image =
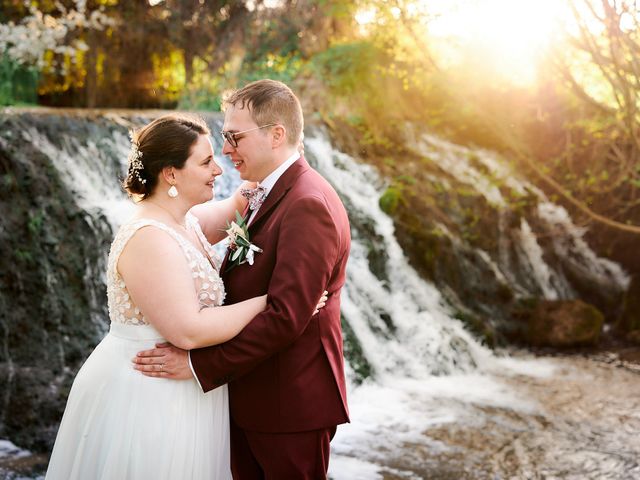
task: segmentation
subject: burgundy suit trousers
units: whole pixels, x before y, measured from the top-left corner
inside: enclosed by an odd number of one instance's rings
[[[330,450],[330,442],[336,431],[336,427],[314,430],[305,432],[285,433],[263,433],[246,431],[238,427],[231,419],[231,466],[234,480],[323,480],[327,478]]]

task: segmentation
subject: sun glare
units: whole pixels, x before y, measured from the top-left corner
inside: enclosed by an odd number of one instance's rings
[[[536,81],[537,63],[540,53],[554,41],[563,21],[568,18],[565,2],[558,0],[474,0],[446,2],[431,2],[424,0],[433,7],[441,6],[436,19],[429,23],[429,34],[439,40],[437,44],[444,56],[450,55],[451,63],[462,62],[481,70],[485,74],[494,74],[517,84],[528,85]]]

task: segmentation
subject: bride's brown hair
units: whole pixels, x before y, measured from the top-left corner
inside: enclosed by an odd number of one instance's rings
[[[143,127],[132,132],[132,153],[128,167],[127,174],[123,182],[123,187],[130,196],[138,196],[143,199],[148,197],[155,190],[161,170],[166,167],[174,167],[181,170],[190,154],[192,148],[200,135],[210,135],[210,130],[202,118],[195,115],[171,113],[160,117]],[[131,161],[131,157],[138,158],[139,162]]]

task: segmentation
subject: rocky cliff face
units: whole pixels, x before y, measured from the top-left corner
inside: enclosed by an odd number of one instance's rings
[[[619,265],[595,254],[586,241],[588,231],[575,225],[565,209],[549,200],[543,191],[514,171],[508,160],[493,152],[456,145],[429,134],[417,126],[406,125],[402,138],[395,138],[393,145],[372,147],[346,124],[332,131],[335,141],[345,150],[363,155],[386,176],[386,188],[379,201],[381,207],[394,221],[395,235],[409,261],[422,277],[434,283],[454,310],[454,315],[478,336],[491,345],[515,342],[540,345],[540,338],[534,338],[523,317],[533,314],[537,300],[560,301],[583,300],[603,312],[609,326],[617,322],[621,313],[621,300],[630,278]],[[372,271],[383,256],[378,253],[375,238],[371,236]]]
[[[34,449],[47,449],[52,444],[73,376],[87,355],[107,329],[106,289],[104,284],[105,254],[110,244],[112,233],[109,223],[103,215],[93,215],[81,207],[51,155],[47,154],[47,148],[53,146],[61,153],[73,149],[69,138],[89,139],[97,128],[96,124],[85,119],[55,115],[8,114],[0,117],[0,240],[2,247],[0,263],[0,437],[10,437],[17,443]],[[51,144],[45,146],[32,136],[37,131]],[[103,129],[124,128],[103,120]],[[120,170],[117,158],[110,158],[114,173]]]

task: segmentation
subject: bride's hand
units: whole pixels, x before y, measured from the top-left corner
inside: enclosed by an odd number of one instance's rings
[[[328,292],[325,290],[313,313],[313,315],[317,314],[321,308],[323,308],[326,304],[326,302],[328,298]]]

